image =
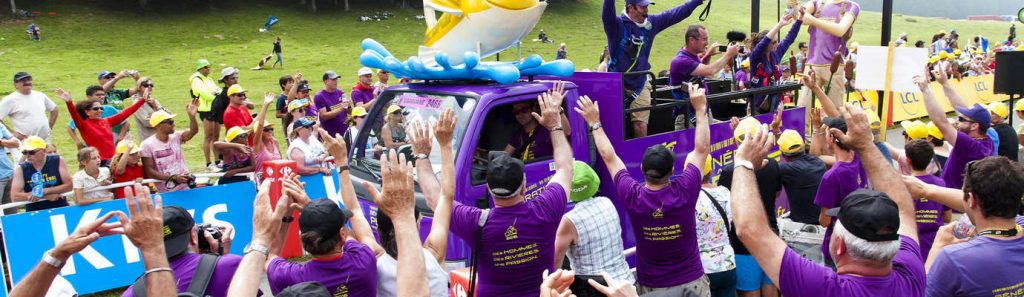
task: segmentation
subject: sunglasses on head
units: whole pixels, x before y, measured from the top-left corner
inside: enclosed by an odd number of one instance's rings
[[[155,85],[151,83],[147,83],[145,84],[141,84],[141,87],[146,88],[151,88],[155,86]]]

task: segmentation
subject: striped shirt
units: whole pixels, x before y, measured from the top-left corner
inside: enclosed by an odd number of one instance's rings
[[[574,208],[564,216],[574,224],[578,234],[578,241],[569,247],[569,254],[571,268],[578,275],[599,275],[602,271],[608,273],[616,279],[631,283],[635,281],[628,265],[623,256],[622,232],[618,214],[612,202],[607,197],[595,197],[575,204]]]

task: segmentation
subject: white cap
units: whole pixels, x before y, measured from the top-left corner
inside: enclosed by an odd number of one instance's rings
[[[373,74],[373,72],[370,68],[366,67],[363,67],[359,69],[357,73],[357,76],[361,76],[366,75]]]

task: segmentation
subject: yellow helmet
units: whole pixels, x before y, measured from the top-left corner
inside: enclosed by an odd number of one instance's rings
[[[995,101],[989,103],[986,107],[990,112],[1002,118],[1006,118],[1009,114],[1009,111],[1006,103]]]
[[[805,145],[803,137],[795,130],[787,129],[781,133],[778,139],[777,143],[781,152],[786,155],[791,155],[803,151]]]
[[[127,149],[129,142],[128,140],[123,140],[119,142],[118,143],[115,149],[115,153],[118,154],[124,154],[124,153],[129,150]],[[133,143],[132,148],[129,154],[133,154],[137,153],[141,151],[141,149],[138,145]]]

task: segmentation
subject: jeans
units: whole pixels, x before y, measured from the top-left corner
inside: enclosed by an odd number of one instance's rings
[[[712,297],[733,297],[737,296],[737,282],[735,269],[731,270],[707,274],[710,281],[710,289]]]
[[[280,63],[281,66],[284,67],[282,55],[282,53],[278,52],[275,53],[276,59],[276,60],[272,66],[272,67],[275,66]]]

